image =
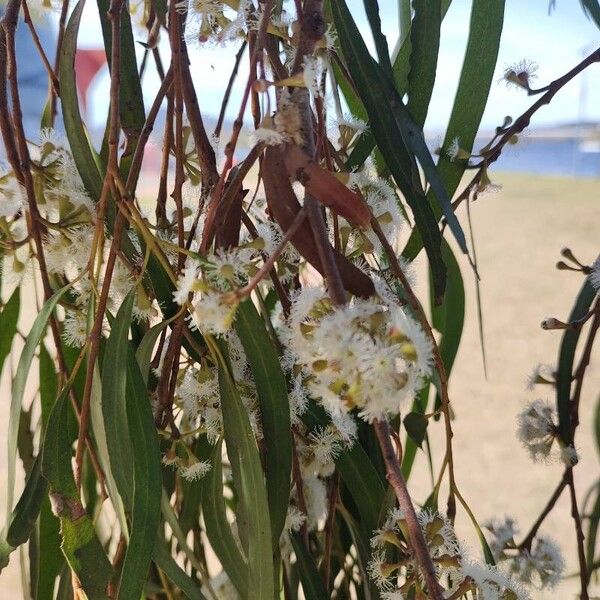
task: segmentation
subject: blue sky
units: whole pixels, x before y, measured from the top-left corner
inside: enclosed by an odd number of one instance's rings
[[[543,85],[568,71],[587,54],[600,44],[600,31],[583,13],[577,0],[556,0],[556,9],[548,15],[548,0],[506,0],[506,15],[495,79],[500,78],[505,66],[527,59],[538,64],[538,84]],[[471,6],[470,0],[454,0],[443,23],[441,47],[436,84],[426,127],[429,131],[443,131],[449,117],[465,50]],[[534,119],[533,124],[550,124],[577,120],[580,114],[585,119],[600,120],[600,65],[595,64],[584,75],[568,85],[556,96],[551,105],[540,110]],[[191,51],[193,70],[201,105],[206,113],[217,113],[233,62],[235,46]],[[494,82],[482,126],[489,128],[501,123],[505,115],[517,116],[533,102],[523,91]],[[383,25],[390,49],[394,46],[398,32],[395,0],[379,0]],[[101,40],[94,3],[87,5],[80,36],[80,45],[94,45],[95,40]],[[108,84],[108,76],[100,76],[95,84],[91,102],[97,120],[101,123]],[[368,31],[361,0],[349,0],[350,7],[359,25],[364,31]],[[231,117],[237,111],[244,83],[244,74],[242,70],[231,99]],[[158,79],[151,75],[146,80],[145,87],[149,100],[158,85]]]

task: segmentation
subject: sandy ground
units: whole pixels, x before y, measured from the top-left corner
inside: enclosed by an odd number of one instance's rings
[[[488,371],[487,380],[483,374],[478,337],[473,276],[467,265],[463,264],[468,300],[466,326],[458,358],[451,379],[450,395],[456,416],[454,445],[457,479],[463,494],[474,509],[479,520],[510,515],[516,518],[524,534],[546,503],[560,476],[561,466],[532,464],[515,437],[517,415],[527,401],[539,397],[553,402],[553,397],[547,387],[530,393],[525,390],[527,376],[537,362],[554,363],[561,334],[541,330],[539,323],[547,316],[566,318],[582,280],[577,274],[557,271],[554,266],[562,246],[568,245],[583,262],[592,262],[600,250],[600,182],[516,175],[498,175],[496,180],[504,186],[499,192],[482,196],[472,209],[473,221],[481,275]],[[581,460],[575,471],[576,484],[581,498],[599,475],[599,461],[592,435],[592,414],[600,389],[600,351],[595,351],[583,392],[577,447]],[[567,558],[569,573],[575,568],[575,534],[569,511],[568,495],[565,494],[540,531],[559,542]],[[0,598],[20,598],[19,553],[14,553],[11,565],[0,577]],[[420,456],[410,483],[417,501],[425,499],[429,477],[425,461]],[[576,598],[577,579],[570,579],[550,593],[534,595],[536,599]],[[4,440],[10,396],[6,376],[0,387],[0,439]],[[458,508],[457,530],[476,555],[479,551],[471,526]],[[432,429],[435,464],[439,466],[442,446],[441,429]],[[4,441],[0,444],[0,490],[4,490],[6,478]],[[4,515],[5,497],[0,493],[0,514]],[[600,594],[600,585],[590,589],[596,595]]]

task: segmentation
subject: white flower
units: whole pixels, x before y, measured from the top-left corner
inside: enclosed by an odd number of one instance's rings
[[[514,544],[514,538],[520,532],[513,518],[506,517],[503,519],[492,519],[483,525],[492,533],[493,538],[489,543],[490,548],[496,560],[501,556],[508,543]]]
[[[554,367],[551,365],[538,363],[532,371],[532,373],[528,376],[526,388],[528,391],[532,391],[535,387],[536,384],[543,384],[552,383],[554,378]]]
[[[274,146],[282,144],[287,141],[287,136],[279,131],[265,127],[261,127],[251,132],[251,143],[254,145],[261,143],[263,143],[269,146]]]
[[[63,330],[62,337],[69,346],[80,348],[86,344],[88,336],[87,316],[81,312],[67,311],[65,317],[63,324]]]
[[[590,282],[596,291],[600,291],[600,255],[595,261],[592,266],[592,271],[589,276]]]
[[[189,465],[179,467],[179,472],[184,479],[191,482],[198,480],[202,478],[210,471],[211,465],[210,461],[196,461],[198,462],[193,462]]]
[[[20,211],[28,206],[25,189],[16,179],[15,177],[10,177],[6,183],[0,188],[0,218],[5,217],[13,217]]]
[[[560,458],[563,463],[568,466],[575,466],[579,461],[579,457],[576,449],[572,446],[562,446],[560,452]]]
[[[371,579],[381,591],[394,591],[394,584],[391,580],[388,565],[384,550],[379,550],[371,555],[371,558],[367,565],[367,570]]]
[[[211,333],[217,335],[225,335],[231,328],[235,318],[236,306],[224,302],[221,294],[213,292],[204,292],[194,307],[193,322],[200,331]]]
[[[518,416],[518,429],[517,434],[519,439],[527,449],[534,461],[541,460],[545,460],[549,458],[553,442],[557,434],[557,428],[555,424],[555,409],[541,400],[535,400],[528,405]]]
[[[479,593],[478,598],[480,597],[484,600],[500,600],[504,597],[510,597],[508,594],[504,596],[505,592],[511,592],[517,600],[530,600],[530,595],[521,584],[515,581],[500,571],[497,567],[478,563],[470,561],[463,561],[461,565],[461,571],[464,576],[469,578],[473,581],[477,588]]]
[[[289,532],[294,532],[299,531],[302,526],[306,520],[306,515],[299,510],[295,505],[289,505],[284,526],[284,531]]]
[[[553,540],[543,537],[538,537],[536,541],[536,545],[534,549],[531,553],[531,557],[534,563],[540,582],[541,588],[552,588],[561,580],[565,567],[565,563],[559,547]]]
[[[303,79],[305,87],[315,96],[318,97],[322,96],[321,79],[323,72],[323,65],[322,61],[319,57],[307,56],[304,57],[303,66]]]
[[[327,494],[326,487],[322,480],[315,476],[309,476],[304,478],[303,486],[304,498],[307,510],[307,524],[309,529],[314,529],[317,525],[319,520],[324,519],[327,513]]]
[[[512,85],[529,90],[531,82],[536,79],[537,75],[538,66],[535,62],[525,59],[524,59],[519,62],[508,66],[505,69],[503,77],[507,85]]]
[[[198,265],[188,260],[186,263],[183,273],[179,278],[177,284],[177,289],[173,293],[173,299],[177,304],[182,305],[187,301],[189,294],[193,291],[193,286],[198,277]]]

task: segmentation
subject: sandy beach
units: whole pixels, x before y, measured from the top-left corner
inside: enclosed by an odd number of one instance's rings
[[[545,386],[533,392],[525,391],[527,377],[536,363],[555,363],[561,333],[543,331],[540,326],[542,319],[551,316],[566,320],[582,280],[580,274],[555,270],[561,247],[568,246],[583,263],[592,263],[600,251],[600,181],[507,174],[498,174],[493,181],[503,186],[496,192],[482,195],[471,209],[480,270],[488,375],[484,377],[478,334],[473,273],[464,259],[460,261],[467,292],[466,325],[458,357],[450,381],[450,397],[456,417],[454,443],[457,482],[480,522],[493,517],[514,516],[524,534],[545,505],[560,477],[560,464],[533,464],[516,438],[516,416],[529,400],[540,398],[553,402],[552,388]],[[575,470],[576,485],[581,499],[600,474],[600,463],[593,436],[593,412],[600,393],[600,350],[597,346],[592,359],[581,399],[581,423],[576,443],[580,461]],[[569,507],[568,494],[564,493],[556,508],[540,530],[561,544],[571,574],[576,567],[575,533]],[[5,515],[6,457],[6,431],[10,398],[10,385],[5,372],[0,390],[0,515]],[[14,552],[10,566],[0,575],[0,598],[20,598],[19,552]],[[425,457],[419,455],[410,484],[416,501],[424,501],[428,490],[429,478]],[[572,577],[551,592],[534,594],[536,599],[575,598],[578,590],[578,580]],[[472,528],[459,506],[457,521],[458,533],[478,556],[479,550]],[[434,463],[438,468],[444,441],[440,424],[432,424],[430,431],[434,453]],[[600,595],[600,585],[592,584],[591,595]],[[460,209],[458,218],[466,225],[466,213]]]

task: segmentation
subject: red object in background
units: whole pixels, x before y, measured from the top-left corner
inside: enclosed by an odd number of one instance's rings
[[[104,49],[78,49],[75,56],[75,63],[76,83],[81,102],[84,110],[87,110],[87,92],[90,85],[94,78],[106,63],[106,55]]]

